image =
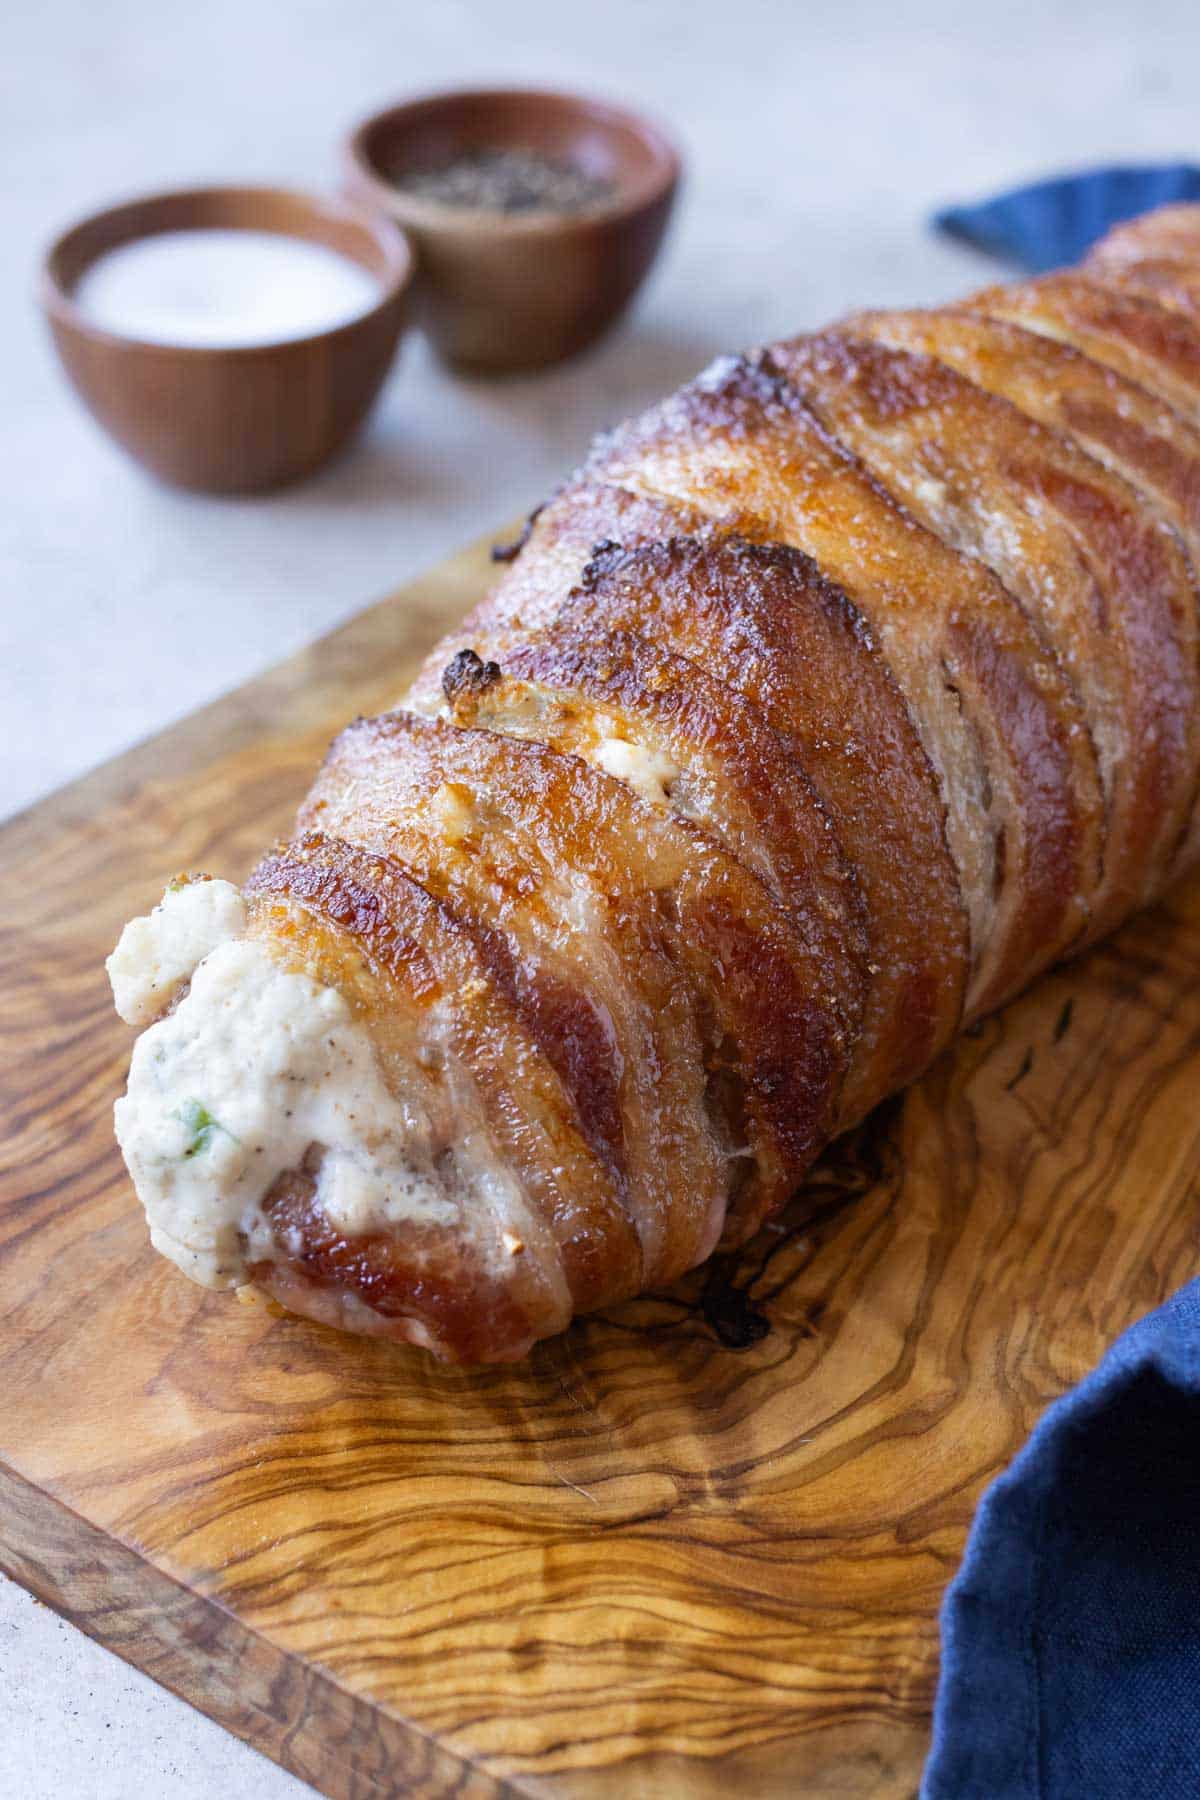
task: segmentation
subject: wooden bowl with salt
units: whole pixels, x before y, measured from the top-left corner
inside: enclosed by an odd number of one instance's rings
[[[278,487],[304,477],[336,453],[362,424],[387,375],[403,328],[414,258],[398,226],[343,205],[276,188],[191,189],[139,199],[93,215],[62,234],[49,249],[42,270],[41,301],[66,373],[95,420],[139,463],[169,484],[210,493],[244,493]],[[255,270],[251,239],[264,251]]]

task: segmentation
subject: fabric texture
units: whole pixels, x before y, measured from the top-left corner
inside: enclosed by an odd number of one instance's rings
[[[962,1566],[947,1595],[942,1612],[942,1673],[921,1800],[1162,1800],[1200,1795],[1200,1285],[1199,1279],[1124,1333],[1095,1372],[1047,1411],[1017,1459],[986,1493],[974,1522]]]
[[[1038,273],[1079,260],[1108,228],[1168,202],[1200,200],[1200,166],[1181,163],[1146,167],[1111,167],[1057,177],[1014,189],[982,202],[948,207],[933,215],[936,228],[1021,270]]]

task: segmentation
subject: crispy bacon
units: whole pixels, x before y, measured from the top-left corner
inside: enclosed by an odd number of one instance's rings
[[[1128,485],[1064,438],[931,357],[859,337],[849,329],[781,348],[777,353],[790,378],[921,523],[991,569],[1039,628],[1044,656],[1056,658],[1073,683],[1098,754],[1108,810],[1108,838],[1101,880],[1081,890],[1091,909],[1089,936],[1101,934],[1162,882],[1194,802],[1198,726],[1194,593],[1191,570],[1179,541],[1148,518]],[[1025,774],[1019,792],[1036,791]]]

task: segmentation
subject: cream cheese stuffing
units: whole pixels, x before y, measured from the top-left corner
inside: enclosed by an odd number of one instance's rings
[[[237,1286],[248,1280],[247,1265],[269,1251],[271,1229],[261,1205],[277,1174],[299,1166],[311,1144],[324,1147],[317,1196],[328,1221],[346,1233],[407,1220],[449,1224],[460,1214],[435,1169],[435,1143],[415,1068],[409,1090],[398,1096],[385,1085],[370,1039],[341,994],[277,963],[264,943],[242,936],[247,917],[240,895],[228,883],[207,880],[174,887],[150,916],[130,923],[108,965],[121,1015],[135,1023],[154,1015],[190,980],[188,991],[171,1012],[143,1032],[134,1047],[127,1092],[114,1108],[118,1138],[148,1218],[153,1244],[193,1279],[211,1287]]]
[[[159,905],[148,915],[130,920],[106,963],[117,1012],[126,1023],[142,1027],[158,1016],[172,1000],[203,958],[221,943],[245,931],[247,910],[239,890],[230,882],[214,879],[172,881]]]

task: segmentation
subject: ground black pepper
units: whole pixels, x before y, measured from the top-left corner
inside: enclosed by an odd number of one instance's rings
[[[507,213],[540,211],[570,213],[585,211],[605,203],[615,194],[615,184],[609,179],[588,174],[571,163],[526,148],[476,149],[430,169],[399,172],[392,177],[394,185],[406,193],[450,206]]]

